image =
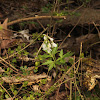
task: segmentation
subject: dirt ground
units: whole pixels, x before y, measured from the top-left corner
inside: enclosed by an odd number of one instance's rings
[[[85,2],[87,1],[82,2],[81,0],[67,0],[70,1],[66,3],[66,0],[62,0],[61,4],[58,3],[57,0],[0,0],[0,25],[7,29],[7,26],[9,30],[5,31],[4,39],[0,34],[0,39],[3,39],[2,40],[0,48],[1,56],[0,61],[2,66],[7,70],[8,64],[10,67],[12,71],[13,69],[12,77],[1,77],[1,79],[5,82],[4,86],[6,86],[7,94],[9,94],[8,92],[11,88],[11,84],[17,84],[16,89],[18,89],[18,94],[14,95],[14,91],[10,94],[13,95],[13,99],[10,98],[9,100],[14,100],[15,97],[21,98],[22,94],[23,95],[20,91],[24,93],[26,91],[22,91],[22,87],[18,84],[23,84],[23,81],[30,80],[31,80],[28,84],[27,90],[28,92],[32,90],[36,92],[35,89],[38,87],[44,93],[45,91],[46,97],[44,100],[57,100],[69,100],[67,96],[70,96],[70,99],[73,91],[76,93],[72,95],[77,95],[76,89],[78,91],[81,98],[80,100],[82,99],[82,95],[84,95],[85,100],[92,100],[91,98],[94,96],[98,98],[100,98],[100,94],[98,93],[100,86],[100,0],[90,0],[90,2]],[[33,52],[36,52],[37,48],[39,50],[40,47],[43,40],[37,41],[33,44],[29,41],[26,39],[22,37],[18,34],[19,37],[15,39],[11,39],[12,33],[16,33],[20,31],[25,29],[29,29],[29,34],[27,35],[31,38],[33,38],[33,33],[39,33],[44,32],[49,34],[49,36],[54,38],[54,42],[58,43],[59,47],[59,50],[63,49],[65,53],[69,51],[73,52],[74,54],[73,58],[76,57],[75,61],[77,62],[79,60],[79,63],[77,63],[77,66],[81,66],[82,63],[83,67],[79,68],[79,73],[81,74],[75,73],[73,74],[78,77],[79,84],[79,88],[71,88],[74,87],[71,82],[74,80],[73,78],[69,81],[64,83],[62,82],[71,78],[69,74],[71,73],[71,68],[74,70],[73,66],[69,63],[65,66],[64,67],[67,72],[66,71],[67,74],[63,77],[62,78],[64,72],[59,69],[61,66],[57,69],[59,70],[56,78],[54,77],[55,72],[54,68],[50,73],[51,81],[49,81],[48,73],[47,68],[41,68],[41,66],[38,67],[38,74],[34,74],[33,70],[35,65],[35,62]],[[4,49],[5,49],[9,51],[9,47],[11,47],[14,51],[16,47],[15,43],[16,44],[24,42],[27,45],[25,50],[29,51],[29,55],[25,58],[25,54],[22,58],[19,53],[16,58],[18,61],[16,68],[11,65],[12,58],[14,58],[14,55],[10,56],[7,53]],[[23,78],[23,75],[19,73],[22,72],[18,70],[22,70],[18,67],[22,65],[26,65],[29,67],[28,68],[23,71],[26,71],[27,73],[27,70],[31,72],[30,74]],[[56,88],[56,87],[52,85],[56,82],[59,82],[55,84],[61,84],[60,86],[51,93],[50,94],[46,94],[47,89],[51,87]],[[48,82],[44,85],[41,86],[37,85],[40,81],[39,79],[45,79],[43,78],[47,78]],[[80,58],[83,54],[84,56],[83,62],[81,62]],[[15,78],[16,75],[21,76],[20,79]],[[6,54],[7,60],[3,60],[3,56],[4,58]],[[39,99],[39,94],[36,95],[37,100]],[[92,96],[90,97],[87,96],[88,92]],[[2,73],[4,73],[4,69],[0,69]],[[71,66],[67,71],[66,66],[68,67]],[[81,95],[80,90],[83,90]],[[75,100],[79,100],[79,98],[77,99],[72,99]],[[33,79],[35,76],[37,79]],[[7,34],[5,33],[11,33],[11,34]],[[67,61],[69,59],[66,59],[66,63]],[[62,81],[60,78],[64,79]],[[46,30],[47,25],[48,29]],[[3,88],[3,85],[0,85]],[[89,83],[93,83],[92,85]],[[23,100],[25,99],[21,99],[19,100]],[[22,38],[22,40],[19,39]],[[43,74],[46,73],[46,75]],[[3,61],[4,63],[1,62]],[[35,71],[37,70],[36,68]],[[85,91],[88,90],[87,92]]]

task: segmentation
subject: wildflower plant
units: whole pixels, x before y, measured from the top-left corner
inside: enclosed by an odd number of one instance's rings
[[[42,45],[43,52],[44,51],[47,53],[43,55],[39,55],[43,62],[42,65],[47,65],[49,67],[48,70],[49,72],[52,68],[56,68],[57,65],[64,65],[66,63],[65,58],[66,57],[72,56],[74,54],[72,52],[68,52],[65,54],[63,53],[63,49],[59,50],[58,51],[58,46],[55,42],[54,44],[54,40],[53,42],[54,39],[44,34],[44,41]],[[57,53],[59,56],[60,57],[56,57]]]
[[[53,42],[54,39],[44,34],[43,33],[44,37],[44,41],[42,45],[43,50],[48,53],[50,53],[54,47],[57,47],[57,44]]]

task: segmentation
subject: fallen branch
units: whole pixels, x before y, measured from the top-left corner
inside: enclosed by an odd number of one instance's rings
[[[19,19],[14,21],[12,21],[7,24],[8,26],[13,24],[18,23],[24,21],[34,20],[43,19],[51,19],[49,18],[58,19],[66,19],[66,16],[35,16],[37,17],[32,17]]]
[[[35,80],[44,79],[42,78],[47,78],[48,76],[44,74],[39,74],[41,75],[31,75],[24,77],[16,78],[15,76],[11,77],[2,77],[2,80],[6,82],[7,83],[20,83],[24,81],[34,82]]]

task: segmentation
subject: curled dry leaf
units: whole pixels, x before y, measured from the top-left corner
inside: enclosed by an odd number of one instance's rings
[[[23,35],[25,39],[26,38],[29,42],[29,36],[30,38],[29,34],[29,30],[27,29],[28,30],[23,30],[19,32],[19,33]]]
[[[94,90],[94,87],[98,84],[99,86],[100,74],[100,62],[97,61],[93,59],[88,58],[84,58],[83,61],[84,63],[83,64],[84,70],[86,66],[86,73],[84,75],[84,80],[83,84],[84,84],[87,89],[88,87],[88,89],[90,92],[93,88]],[[88,68],[87,69],[87,67],[88,67]]]
[[[7,25],[8,19],[7,17],[3,23],[2,25],[0,21],[0,49],[3,49],[8,48],[12,46],[14,45],[15,46],[16,42],[17,39],[11,39],[11,35],[12,37],[13,33],[7,29]],[[12,45],[12,44],[13,44],[13,45]]]
[[[38,91],[39,89],[39,85],[34,85],[32,86],[34,91]]]
[[[1,26],[0,33],[0,39],[9,39],[9,35],[8,37],[9,34],[7,34],[7,26],[8,18],[6,19],[5,20],[2,25],[0,21],[0,28]]]

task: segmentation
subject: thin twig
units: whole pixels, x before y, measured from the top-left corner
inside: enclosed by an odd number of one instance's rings
[[[14,24],[17,23],[24,21],[32,20],[43,19],[51,19],[49,18],[58,19],[65,19],[67,17],[65,16],[35,16],[37,17],[32,17],[26,18],[18,19],[14,21],[12,21],[6,24],[9,26]]]
[[[74,73],[75,81],[74,79],[75,82],[74,87],[75,85],[75,99],[76,100],[76,88],[75,84],[76,84],[76,74],[75,69],[76,71],[75,63],[74,65]],[[74,64],[75,62],[75,55],[74,57]]]
[[[0,56],[0,60],[5,62],[7,64],[12,68],[18,72],[18,71],[19,70],[14,67],[4,59],[1,57]]]
[[[77,85],[78,84],[75,84],[80,96],[82,100],[84,100],[83,96],[80,91]]]
[[[23,87],[22,85],[15,96],[14,94],[13,100],[21,90]]]
[[[39,20],[37,18],[37,21],[41,26],[45,31],[45,28]]]
[[[82,59],[80,59],[82,57],[80,57],[82,53],[82,41],[80,47],[80,52],[79,60],[75,73],[77,73],[79,68],[80,63]]]
[[[95,25],[97,32],[98,30],[98,35],[100,39],[100,32],[95,23],[93,21],[94,27]]]
[[[8,68],[8,66],[2,62],[0,62],[2,64],[6,67]],[[11,68],[10,69],[16,73],[19,73],[17,72]]]
[[[9,93],[2,85],[1,83],[0,86],[4,89],[11,99],[12,100],[13,100],[13,99]]]
[[[72,100],[72,80],[70,80],[70,100]]]

